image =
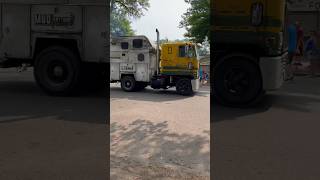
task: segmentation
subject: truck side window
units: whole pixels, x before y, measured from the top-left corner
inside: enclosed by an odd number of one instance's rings
[[[262,24],[263,20],[263,4],[261,3],[254,3],[252,6],[251,18],[251,22],[253,26],[260,26]]]
[[[186,57],[186,50],[185,46],[179,46],[179,57]]]
[[[172,47],[168,47],[168,54],[172,54]]]
[[[121,42],[121,48],[124,49],[128,49],[129,47],[129,43],[127,42]]]
[[[142,48],[143,46],[143,40],[141,39],[134,39],[133,42],[133,48]]]

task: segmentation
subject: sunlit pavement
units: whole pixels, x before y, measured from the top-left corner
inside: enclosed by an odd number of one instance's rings
[[[131,93],[123,92],[118,84],[113,84],[110,89],[111,99],[111,179],[150,178],[186,179],[209,179],[210,157],[209,153],[210,127],[210,96],[209,87],[204,87],[192,97],[181,96],[176,94],[175,89],[164,90],[155,90],[148,88],[144,91]]]

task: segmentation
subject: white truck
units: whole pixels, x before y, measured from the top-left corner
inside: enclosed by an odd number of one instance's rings
[[[143,36],[130,36],[124,37],[112,38],[111,42],[110,51],[110,82],[116,82],[120,81],[123,76],[130,75],[135,79],[134,85],[131,81],[123,82],[121,85],[122,89],[126,91],[137,90],[146,87],[151,80],[154,74],[156,74],[156,50],[147,37]]]
[[[37,82],[42,89],[49,94],[54,95],[68,95],[81,88],[88,86],[101,85],[107,81],[107,74],[109,58],[109,7],[106,0],[0,0],[0,64],[1,68],[18,67],[26,64],[34,67],[34,75]],[[87,86],[79,86],[85,84]]]
[[[111,38],[110,47],[110,82],[121,82],[121,88],[125,91],[129,92],[143,89],[150,84],[153,89],[166,89],[170,87],[176,87],[178,94],[185,95],[192,95],[199,87],[199,74],[198,76],[199,63],[196,54],[196,46],[192,43],[175,43],[177,42],[162,44],[160,48],[159,39],[159,32],[157,29],[157,45],[153,45],[146,36],[137,36],[115,37]]]

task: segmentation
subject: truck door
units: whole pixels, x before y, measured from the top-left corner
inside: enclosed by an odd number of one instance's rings
[[[120,56],[121,62],[125,62],[128,63],[129,59],[129,42],[125,40],[123,42],[122,40],[120,45],[121,47]]]
[[[191,63],[190,58],[188,58],[187,50],[188,52],[188,50],[186,45],[181,45],[177,48],[179,48],[178,52],[177,63],[177,69],[183,70],[187,70],[188,66],[188,63]]]
[[[9,58],[26,58],[30,57],[30,5],[20,5],[6,4],[2,4],[2,17],[1,38],[1,53],[0,57],[5,56]]]
[[[145,42],[143,38],[137,38],[132,40],[132,48],[130,49],[129,56],[129,61],[133,64],[134,64],[136,72],[135,73],[135,77],[137,81],[148,82],[150,79],[149,72],[149,64],[150,60],[149,55],[149,48],[146,47],[146,40]]]

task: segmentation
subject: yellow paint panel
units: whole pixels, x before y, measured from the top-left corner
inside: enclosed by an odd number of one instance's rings
[[[188,70],[188,67],[189,63],[192,63],[194,70],[198,70],[199,68],[199,63],[197,59],[197,57],[187,58],[189,57],[180,57],[179,54],[179,47],[181,46],[190,45],[194,47],[194,44],[190,43],[183,43],[177,42],[179,43],[169,43],[161,45],[160,67],[161,72],[162,72],[166,71],[163,69],[168,69],[178,71],[183,71]]]

